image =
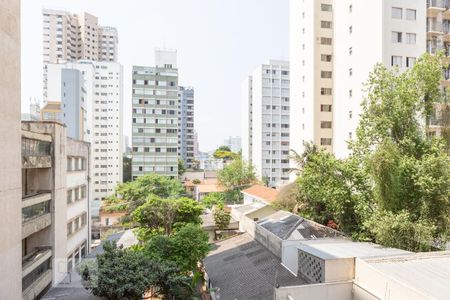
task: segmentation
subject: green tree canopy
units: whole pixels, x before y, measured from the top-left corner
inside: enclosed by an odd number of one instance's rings
[[[218,183],[228,190],[232,190],[248,186],[256,181],[256,177],[255,173],[254,168],[250,163],[245,162],[241,159],[236,159],[222,169],[218,173]]]
[[[218,204],[220,205],[216,205],[214,209],[214,220],[216,225],[219,230],[223,230],[228,228],[229,225],[231,220],[231,216],[230,213],[226,212],[223,204]]]
[[[203,207],[196,201],[190,198],[185,197],[172,199],[172,198],[165,199],[151,194],[146,202],[135,210],[132,214],[133,220],[138,223],[143,235],[144,240],[149,234],[161,232],[167,235],[170,235],[175,224],[178,223],[184,224],[189,223],[200,224],[201,222],[200,216],[203,211]]]
[[[186,171],[185,163],[182,159],[178,159],[178,174],[179,176],[183,175]]]
[[[231,151],[231,149],[227,146],[223,145],[214,151],[213,156],[213,157],[217,159],[230,160],[235,159],[239,157],[239,155]]]

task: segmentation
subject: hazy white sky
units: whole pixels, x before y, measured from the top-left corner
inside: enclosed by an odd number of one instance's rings
[[[97,16],[101,25],[115,26],[119,33],[119,61],[124,67],[124,134],[131,137],[131,65],[154,65],[154,48],[178,49],[179,85],[193,86],[195,90],[195,127],[199,134],[200,150],[207,151],[223,143],[224,139],[231,135],[241,135],[241,83],[258,65],[270,59],[288,59],[288,0],[94,0],[22,0],[22,112],[28,112],[30,97],[42,99],[42,8],[64,9],[73,12],[85,11]]]

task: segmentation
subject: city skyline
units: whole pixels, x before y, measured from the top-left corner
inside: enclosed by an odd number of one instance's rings
[[[272,0],[257,1],[253,0],[244,2],[230,1],[225,4],[214,1],[195,0],[188,4],[177,0],[150,3],[134,0],[133,5],[124,3],[109,4],[104,1],[66,1],[63,6],[60,1],[50,0],[31,1],[24,0],[22,7],[22,112],[28,112],[31,97],[42,101],[42,80],[35,80],[42,77],[42,64],[36,62],[42,58],[42,8],[59,9],[74,13],[87,12],[98,17],[99,23],[117,28],[119,40],[118,51],[118,62],[124,66],[124,103],[123,108],[124,128],[123,135],[131,137],[131,65],[154,65],[153,55],[155,48],[177,49],[178,55],[181,86],[192,86],[196,88],[195,121],[198,132],[201,151],[209,151],[220,145],[226,137],[240,135],[241,131],[240,117],[237,122],[226,122],[231,115],[241,116],[234,108],[240,107],[241,95],[240,89],[242,78],[262,62],[271,59],[288,59],[288,1],[276,2]],[[142,38],[140,28],[146,28],[146,36],[141,47],[137,44]],[[174,14],[171,18],[178,20],[170,24],[165,23],[167,13]],[[155,12],[146,18],[145,12]],[[178,9],[169,11],[175,5]],[[103,10],[106,4],[109,10]],[[141,7],[137,11],[134,7]],[[133,22],[126,22],[132,18]],[[189,22],[195,18],[196,22]]]

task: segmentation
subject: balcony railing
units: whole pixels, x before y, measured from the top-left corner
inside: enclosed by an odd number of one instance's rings
[[[449,6],[449,1],[447,0],[427,0],[427,8],[434,8],[447,9]]]
[[[52,251],[50,247],[39,247],[41,248],[36,248],[33,252],[22,258],[22,285],[23,299],[34,299],[36,295],[40,293],[50,284],[52,280],[51,271],[51,267]]]
[[[443,24],[439,22],[428,22],[427,25],[427,32],[436,32],[443,33]]]
[[[44,201],[46,202],[41,202],[33,205],[22,208],[22,223],[24,223],[30,221],[46,214],[50,213],[50,201]]]
[[[42,202],[50,201],[52,196],[50,191],[46,190],[41,190],[32,193],[28,193],[28,194],[22,196],[22,208],[29,207]]]
[[[37,140],[30,139],[26,138],[22,138],[22,156],[50,156],[51,154],[51,143],[49,142]]]

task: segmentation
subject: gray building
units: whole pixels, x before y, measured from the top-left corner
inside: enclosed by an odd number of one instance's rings
[[[179,87],[179,109],[180,107],[179,116],[180,114],[179,121],[180,126],[179,131],[179,154],[180,158],[184,161],[186,168],[191,169],[194,167],[195,151],[195,143],[194,120],[194,89],[191,87]]]
[[[87,119],[86,115],[85,96],[86,91],[83,86],[83,77],[80,71],[75,69],[61,69],[61,87],[62,117],[62,121],[67,127],[67,136],[76,139],[84,140],[85,139]]]
[[[133,66],[132,77],[133,82],[132,99],[132,151],[133,155],[132,168],[132,175],[133,179],[148,173],[156,173],[174,178],[178,177],[178,132],[179,128],[178,87],[178,72],[176,62],[176,51],[169,51],[155,50],[156,67]]]

